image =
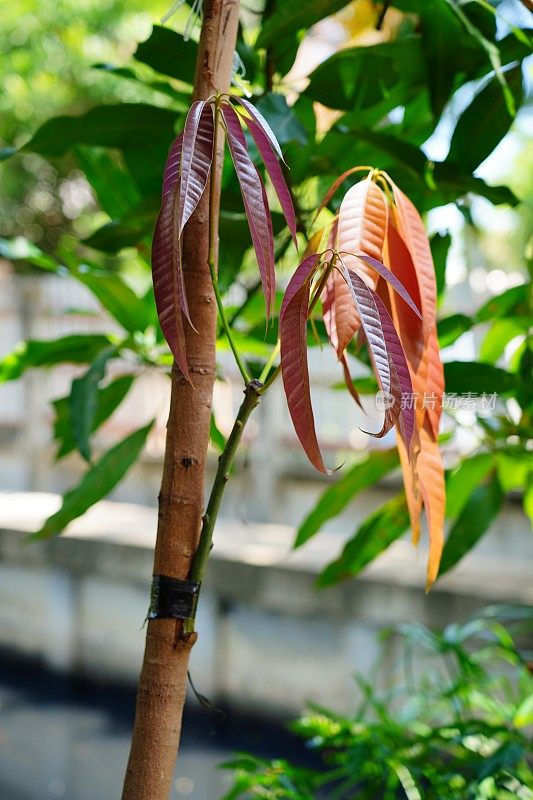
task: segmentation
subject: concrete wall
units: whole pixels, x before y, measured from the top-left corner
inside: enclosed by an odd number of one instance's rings
[[[492,548],[472,554],[448,577],[440,581],[428,597],[423,593],[425,552],[416,553],[407,541],[398,542],[358,579],[318,593],[312,586],[317,573],[343,543],[341,534],[324,532],[297,553],[288,553],[294,532],[289,526],[241,523],[223,518],[217,527],[216,544],[201,597],[198,620],[199,640],[192,657],[192,675],[199,690],[210,697],[267,713],[297,713],[309,699],[344,711],[351,709],[356,701],[354,673],[373,674],[379,656],[381,674],[385,679],[399,660],[398,643],[393,639],[381,651],[376,636],[381,629],[399,622],[417,620],[434,627],[460,620],[479,607],[495,602],[533,603],[530,560],[502,550],[497,556]],[[155,510],[128,504],[102,502],[71,527],[70,533],[57,540],[27,544],[23,533],[34,530],[59,502],[54,494],[0,494],[3,528],[0,532],[0,646],[23,655],[40,658],[53,667],[99,678],[111,678],[133,683],[137,678],[142,652],[156,518]]]

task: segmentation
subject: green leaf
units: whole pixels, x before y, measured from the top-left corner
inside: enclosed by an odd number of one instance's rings
[[[187,83],[193,84],[196,66],[197,44],[191,39],[185,40],[183,36],[170,28],[157,25],[154,25],[151,34],[147,40],[139,44],[134,54],[136,60],[149,66],[156,71]]]
[[[80,483],[64,495],[62,505],[58,512],[49,517],[41,529],[32,535],[32,539],[47,538],[60,533],[75,519],[82,515],[92,506],[107,495],[121,480],[139,456],[154,422],[153,420],[146,426],[137,430],[105,453],[98,462],[85,473]]]
[[[210,424],[210,438],[211,442],[217,451],[218,450],[221,454],[224,450],[226,445],[226,438],[218,428],[214,414],[212,414]]]
[[[300,0],[284,0],[278,4],[274,11],[264,22],[258,37],[256,47],[266,47],[281,40],[289,34],[303,28],[308,29],[314,24],[324,18],[333,14],[348,4],[348,0],[308,0],[304,2]]]
[[[111,337],[98,334],[85,335],[81,334],[73,334],[53,340],[29,340],[22,343],[13,351],[0,360],[0,382],[14,380],[20,377],[27,368],[50,367],[62,363],[75,363],[80,364],[91,363],[101,350],[112,343]]]
[[[122,279],[117,273],[100,271],[93,269],[82,269],[72,270],[72,275],[90,290],[112,317],[128,332],[144,331],[152,321],[148,306]]]
[[[464,333],[470,330],[474,323],[474,319],[463,314],[457,313],[443,319],[439,321],[437,327],[439,343],[442,348],[446,347],[452,344]]]
[[[526,727],[533,724],[533,693],[524,700],[518,708],[513,719],[513,725],[518,728]]]
[[[258,100],[256,105],[258,109],[270,125],[280,145],[283,145],[293,141],[303,144],[307,144],[307,134],[304,127],[295,114],[288,105],[284,96],[279,94],[271,93],[267,93]]]
[[[115,379],[102,388],[97,387],[95,409],[90,433],[94,432],[107,420],[120,404],[133,384],[134,376],[130,375],[124,375]],[[66,396],[53,401],[55,414],[54,429],[54,440],[58,442],[58,448],[55,460],[59,460],[74,450],[76,446],[73,433],[70,396]]]
[[[102,148],[78,146],[74,152],[75,157],[95,193],[101,208],[112,218],[121,217],[141,201],[141,197],[135,184],[128,172],[119,164],[116,157]]]
[[[341,50],[325,61],[310,74],[310,82],[304,93],[308,97],[334,109],[361,111],[385,100],[397,84],[405,86],[408,93],[413,86],[421,86],[424,80],[425,69],[421,49],[421,38],[415,36],[397,41]],[[398,106],[398,98],[393,94],[393,104],[390,108]]]
[[[293,547],[299,547],[317,533],[326,521],[338,515],[346,506],[361,491],[375,483],[398,466],[398,455],[396,449],[372,452],[362,463],[358,463],[338,480],[330,485],[322,495],[318,502],[300,526]]]
[[[0,257],[4,258],[11,261],[25,261],[41,268],[53,271],[57,271],[60,265],[52,256],[46,254],[30,241],[21,236],[11,239],[0,238]]]
[[[526,489],[524,493],[523,503],[524,511],[528,517],[532,526],[533,526],[533,469],[528,476],[528,483]]]
[[[430,239],[431,251],[434,264],[437,284],[437,296],[441,296],[445,288],[446,266],[448,255],[451,244],[451,237],[449,233],[442,234],[438,233]]]
[[[530,312],[531,284],[524,283],[513,287],[487,301],[478,311],[476,315],[477,322],[487,322],[500,317],[505,317],[513,315],[522,316],[527,316]]]
[[[515,490],[525,490],[529,476],[533,471],[533,453],[521,446],[511,447],[496,453],[496,467],[499,480],[503,490],[507,492]]]
[[[324,587],[333,584],[345,578],[355,576],[369,563],[401,536],[409,526],[409,516],[405,496],[401,494],[387,502],[367,518],[362,524],[354,536],[345,546],[339,558],[327,566],[317,579],[317,586]]]
[[[439,572],[439,576],[443,575],[458,563],[467,552],[471,550],[488,529],[502,507],[505,497],[497,477],[493,475],[491,479],[485,484],[475,488],[449,533],[444,548]]]
[[[459,165],[464,171],[472,172],[492,153],[511,127],[513,120],[507,109],[500,81],[495,75],[476,96],[472,102],[459,118],[452,137],[450,149],[446,162]],[[520,66],[516,66],[505,73],[508,84],[515,98],[518,107],[522,101],[522,75]]]
[[[91,145],[123,149],[139,147],[143,142],[162,143],[168,147],[173,136],[176,122],[179,116],[176,111],[141,103],[123,104],[98,106],[79,116],[62,116],[53,118],[45,122],[37,131],[33,138],[21,149],[49,156],[61,156],[77,145]]]
[[[84,459],[89,462],[91,461],[91,451],[89,438],[93,429],[96,410],[98,385],[104,376],[108,360],[117,355],[116,347],[110,347],[104,349],[97,357],[89,369],[82,377],[74,379],[71,386],[70,403],[70,412],[74,439],[78,450]]]
[[[483,481],[494,466],[494,453],[481,453],[465,459],[447,476],[446,487],[446,518],[454,518],[460,513],[475,488]]]
[[[495,393],[503,395],[511,392],[517,388],[517,377],[512,374],[492,365],[479,362],[465,362],[457,361],[444,363],[445,386],[448,393],[466,394],[470,393],[477,394],[491,394]]]
[[[492,325],[486,334],[482,342],[479,352],[480,360],[487,363],[495,363],[503,354],[508,343],[516,337],[527,333],[529,326],[529,320],[526,318],[522,319],[516,318],[510,318],[506,319],[497,319]]]
[[[115,219],[99,228],[82,242],[87,246],[108,253],[116,253],[124,248],[137,246],[143,239],[152,234],[160,203],[160,196],[156,197],[148,197],[129,210],[119,218]]]

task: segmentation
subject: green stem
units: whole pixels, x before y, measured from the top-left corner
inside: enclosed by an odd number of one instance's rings
[[[217,519],[224,490],[229,478],[231,467],[241,440],[244,428],[251,414],[260,401],[260,391],[263,387],[259,381],[253,379],[247,383],[244,393],[244,397],[225,447],[218,461],[218,466],[208,503],[204,516],[198,546],[192,562],[189,580],[202,582],[212,545],[214,527]],[[186,621],[186,626],[189,631],[194,630],[194,617]]]
[[[280,341],[279,338],[269,357],[267,361],[259,378],[260,383],[263,384],[265,381],[272,367],[274,362],[280,351]]]
[[[211,168],[209,210],[209,268],[219,314],[222,325],[235,359],[237,366],[246,385],[250,380],[250,376],[242,359],[232,335],[231,329],[228,323],[218,282],[217,269],[217,217],[215,213],[215,203],[217,195],[216,178],[217,173],[216,164],[217,156],[219,121],[219,100],[218,97],[215,106],[215,119],[213,153],[213,163]]]

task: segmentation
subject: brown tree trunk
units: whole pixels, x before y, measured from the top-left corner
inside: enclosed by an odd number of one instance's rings
[[[206,191],[184,234],[183,252],[184,274],[191,316],[198,333],[188,327],[186,334],[188,361],[194,389],[174,366],[172,377],[172,388],[161,492],[159,498],[159,518],[153,572],[186,580],[198,540],[204,503],[204,476],[209,435],[213,385],[215,376],[216,306],[208,264],[209,236],[209,192]],[[132,743],[122,796],[123,800],[168,800],[180,738],[183,707],[185,700],[189,655],[197,634],[183,635],[181,620],[155,619],[148,622],[144,658],[139,684]],[[218,90],[229,91],[238,23],[239,0],[205,0],[203,25],[199,46],[193,99],[205,99]],[[214,211],[218,215],[219,191],[215,194]],[[222,161],[219,153],[217,161],[219,175]]]

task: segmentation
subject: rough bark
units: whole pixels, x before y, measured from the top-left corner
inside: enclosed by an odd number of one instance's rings
[[[209,239],[209,192],[206,192],[185,231],[183,246],[184,277],[191,316],[198,333],[188,326],[186,333],[187,353],[194,389],[174,366],[162,484],[159,499],[159,518],[154,563],[154,573],[185,579],[189,574],[191,562],[197,546],[204,503],[204,479],[209,433],[213,385],[215,376],[216,307],[208,263]],[[188,659],[197,634],[183,635],[181,622],[168,619],[156,619],[148,622],[144,659],[140,677],[132,742],[122,798],[126,800],[166,800],[169,795],[180,738],[182,715],[186,692]],[[238,23],[239,0],[205,0],[203,25],[199,47],[195,82],[194,99],[205,99],[217,90],[229,91]],[[218,214],[218,190],[213,210]],[[219,155],[217,161],[220,172],[221,159]]]

